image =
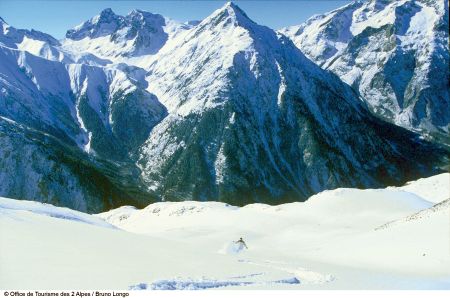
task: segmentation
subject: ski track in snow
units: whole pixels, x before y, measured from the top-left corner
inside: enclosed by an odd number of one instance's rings
[[[287,264],[282,262],[268,260],[260,262],[252,261],[239,258],[238,262],[245,263],[266,268],[270,270],[277,270],[287,272],[287,277],[273,280],[256,280],[251,278],[258,278],[264,276],[266,272],[260,272],[237,276],[233,276],[226,279],[217,279],[204,277],[199,279],[184,278],[164,279],[158,280],[148,283],[140,283],[129,287],[129,290],[201,290],[231,287],[254,286],[268,286],[272,284],[289,284],[293,285],[306,284],[320,284],[330,282],[336,279],[333,275],[327,274],[323,274],[299,267],[285,267],[273,264]]]
[[[209,279],[205,278],[194,280],[196,279],[182,279],[174,278],[176,279],[158,280],[153,282],[149,284],[143,283],[135,285],[129,287],[129,290],[200,290],[220,288],[229,287],[244,286],[259,285],[284,284],[293,284],[293,285],[302,283],[295,277],[290,277],[284,279],[269,281],[264,281],[260,282],[256,281],[246,281],[224,280]]]
[[[262,263],[248,260],[238,260],[241,262],[277,270],[284,271],[295,276],[295,278],[299,280],[305,284],[320,284],[330,282],[336,279],[332,274],[322,274],[318,272],[311,271],[307,269],[300,267],[295,267],[295,268],[276,265],[277,264],[282,264],[287,265],[283,262],[273,261],[267,260]]]

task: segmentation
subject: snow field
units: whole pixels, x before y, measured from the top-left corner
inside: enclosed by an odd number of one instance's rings
[[[240,208],[217,202],[165,202],[152,204],[141,210],[126,206],[97,215],[90,215],[68,209],[34,202],[0,199],[0,287],[10,289],[114,289],[149,290],[182,289],[194,290],[209,289],[450,289],[450,261],[448,236],[450,231],[450,205],[445,201],[433,207],[448,189],[446,184],[450,177],[448,173],[412,182],[403,187],[373,190],[341,189],[326,191],[312,197],[306,203],[295,203],[276,206],[253,204]],[[242,236],[249,249],[237,249],[231,244]],[[427,200],[411,192],[422,193],[429,190]]]

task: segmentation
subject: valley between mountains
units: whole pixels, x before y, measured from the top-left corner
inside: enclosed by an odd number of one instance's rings
[[[0,18],[0,195],[11,198],[38,201],[94,214],[129,204],[143,208],[154,201],[218,201],[240,206],[252,203],[279,204],[304,200],[322,191],[341,187],[380,188],[448,171],[449,98],[447,70],[441,70],[448,62],[448,7],[447,1],[372,1],[355,2],[325,15],[313,17],[302,25],[277,31],[256,23],[235,3],[226,4],[201,21],[181,23],[156,14],[137,9],[122,17],[108,9],[68,31],[64,39],[58,40],[43,32],[15,28]]]

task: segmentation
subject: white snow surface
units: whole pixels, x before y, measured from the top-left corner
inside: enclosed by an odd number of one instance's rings
[[[448,235],[450,231],[450,205],[447,200],[432,206],[449,192],[449,173],[412,182],[403,187],[383,189],[340,189],[323,192],[312,197],[304,203],[294,203],[275,206],[256,204],[239,207],[217,202],[164,202],[152,204],[141,210],[127,206],[96,215],[92,215],[40,203],[0,198],[0,287],[6,289],[99,289],[164,290],[242,289],[450,289],[450,260]],[[239,237],[243,237],[249,249],[229,249]],[[427,194],[426,200],[419,194]]]
[[[52,205],[33,201],[28,201],[14,200],[0,197],[0,213],[2,216],[11,216],[15,214],[30,215],[41,215],[73,222],[78,222],[108,228],[113,228],[115,227],[105,221],[87,214],[67,208],[57,207]]]
[[[416,181],[410,182],[404,186],[398,188],[400,189],[409,192],[413,193],[431,202],[435,203],[439,203],[445,200],[450,198],[450,173],[442,173],[444,174],[437,175],[427,178],[423,178]]]

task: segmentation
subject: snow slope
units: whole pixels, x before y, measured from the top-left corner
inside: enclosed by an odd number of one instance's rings
[[[0,198],[0,239],[2,246],[0,253],[0,286],[5,289],[99,289],[166,290],[239,289],[450,289],[450,261],[448,240],[450,208],[447,200],[436,205],[412,193],[397,189],[339,189],[318,194],[303,203],[294,203],[275,206],[252,204],[240,208],[217,202],[166,202],[153,204],[141,210],[126,206],[96,215],[90,215],[33,202],[22,202]],[[422,191],[439,184],[437,192],[448,192],[448,187],[434,182],[443,177],[431,177],[410,183]],[[241,236],[247,242],[248,250],[225,250]]]
[[[406,185],[398,188],[405,191],[413,193],[431,202],[435,203],[439,203],[445,200],[450,198],[450,173],[444,173],[439,175],[438,175],[427,178],[420,179],[416,181],[407,183]]]
[[[38,31],[32,30],[17,29],[7,24],[0,16],[0,45],[3,46],[29,52],[30,53],[37,56],[43,57],[49,60],[59,61],[64,60],[64,55],[57,50],[60,44],[58,40],[47,34]]]
[[[56,207],[50,204],[40,203],[41,202],[27,201],[13,200],[5,198],[0,197],[0,209],[2,210],[2,214],[14,213],[16,211],[22,214],[30,214],[41,215],[71,221],[84,223],[101,227],[114,228],[113,226],[102,220],[85,213],[84,213],[67,208]]]

